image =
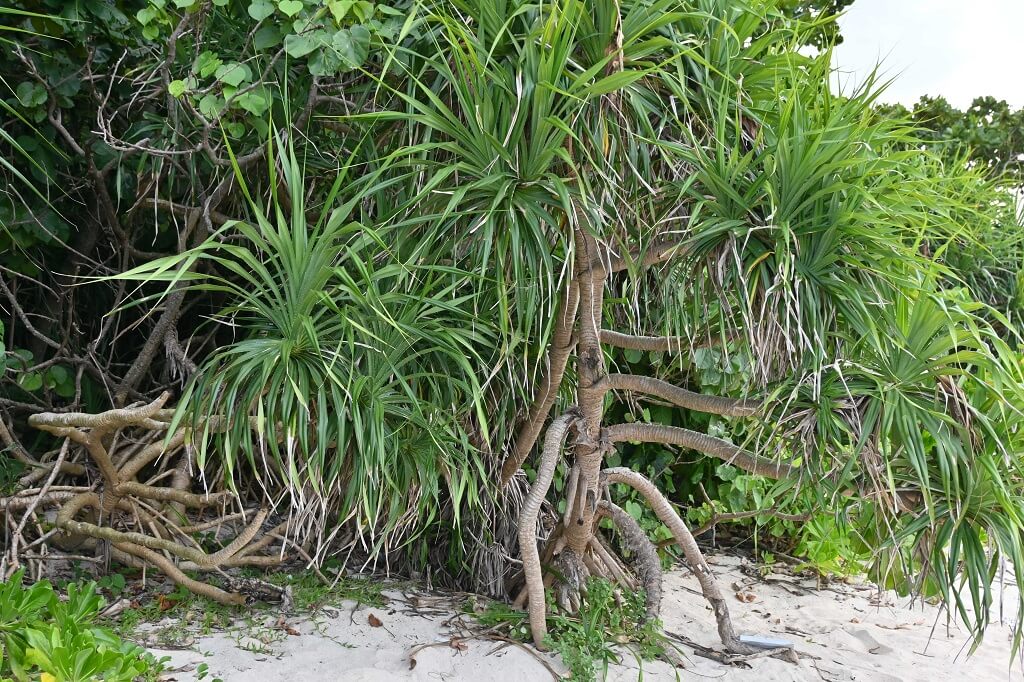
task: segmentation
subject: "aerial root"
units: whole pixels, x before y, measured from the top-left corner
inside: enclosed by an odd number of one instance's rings
[[[616,505],[608,501],[602,501],[599,506],[599,513],[607,516],[617,528],[622,539],[623,546],[634,556],[634,571],[645,593],[646,614],[650,620],[659,617],[662,594],[662,570],[656,547],[651,542],[633,517]],[[594,542],[598,548],[611,558],[610,553],[601,545],[600,536],[595,536]]]
[[[513,604],[518,608],[527,606],[535,645],[542,649],[547,632],[545,588],[556,582],[555,603],[564,610],[573,614],[579,610],[589,576],[606,578],[627,589],[637,589],[637,582],[596,531],[596,524],[602,518],[608,517],[621,535],[623,546],[634,556],[633,569],[646,596],[646,616],[651,619],[658,617],[662,593],[662,572],[656,548],[633,518],[622,509],[607,500],[598,503],[593,534],[582,555],[566,545],[561,534],[562,524],[557,526],[545,548],[545,564],[551,567],[545,575],[536,543],[537,516],[553,477],[559,451],[574,415],[568,412],[555,420],[548,432],[541,464],[520,518],[520,541],[527,584]],[[630,468],[609,468],[601,473],[602,483],[622,483],[632,487],[643,496],[657,516],[672,532],[715,615],[721,640],[730,653],[742,655],[756,654],[759,650],[740,641],[734,630],[726,601],[709,567],[692,534],[664,496],[650,480]],[[670,663],[681,665],[683,660],[669,653]]]
[[[578,412],[569,411],[554,420],[546,434],[542,456],[537,475],[524,503],[519,520],[519,540],[527,591],[528,606],[532,637],[536,646],[543,650],[543,640],[547,635],[544,592],[544,578],[536,538],[538,516],[541,506],[553,479],[558,457],[570,426],[577,420]]]
[[[704,596],[711,605],[716,617],[720,638],[728,651],[738,654],[752,654],[760,651],[740,641],[734,630],[726,601],[709,567],[692,534],[666,498],[651,481],[634,470],[623,467],[605,469],[601,474],[606,483],[623,483],[633,488],[643,496],[660,520],[670,529],[700,585]]]
[[[577,613],[580,609],[582,598],[587,594],[587,581],[590,575],[583,558],[570,548],[566,548],[555,558],[554,569],[557,580],[556,585],[556,602],[560,609],[567,613]]]

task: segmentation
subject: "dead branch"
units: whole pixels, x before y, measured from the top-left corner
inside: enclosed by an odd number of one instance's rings
[[[108,545],[115,557],[130,563],[154,566],[185,588],[225,604],[243,604],[246,597],[188,577],[183,571],[221,571],[225,568],[248,565],[269,566],[282,562],[283,552],[276,555],[259,553],[275,541],[287,542],[287,523],[276,524],[269,534],[259,538],[270,510],[221,515],[218,523],[230,527],[236,521],[248,521],[219,551],[207,552],[191,534],[209,525],[189,519],[189,513],[229,502],[234,496],[226,491],[195,493],[188,489],[190,480],[179,481],[173,475],[170,485],[156,484],[167,476],[148,476],[145,483],[136,478],[162,456],[172,457],[188,440],[187,426],[165,437],[173,412],[164,408],[170,394],[165,393],[150,403],[109,410],[99,414],[42,412],[29,418],[32,427],[65,438],[64,446],[52,466],[46,485],[0,500],[0,516],[26,509],[14,532],[14,540],[2,559],[5,566],[17,568],[21,560],[42,561],[24,552],[43,543],[63,537],[62,548]],[[72,447],[84,452],[100,472],[101,479],[94,488],[54,485]],[[57,510],[54,532],[25,545],[22,537],[40,507]],[[209,425],[218,429],[224,420],[216,418]]]

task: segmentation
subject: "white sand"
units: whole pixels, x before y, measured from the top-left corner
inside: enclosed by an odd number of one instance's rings
[[[1011,629],[1008,624],[993,623],[981,648],[968,659],[966,632],[947,622],[933,606],[907,607],[908,600],[868,585],[834,584],[818,591],[814,579],[773,573],[760,580],[741,571],[742,559],[717,555],[711,562],[722,585],[731,596],[737,590],[754,595],[752,603],[729,600],[738,632],[790,639],[801,656],[799,665],[767,657],[731,667],[695,655],[692,648],[680,646],[690,663],[686,670],[674,670],[663,662],[643,662],[643,680],[685,680],[843,681],[1024,680],[1020,661],[1010,665]],[[314,618],[292,617],[282,629],[271,616],[265,629],[247,627],[198,639],[190,650],[153,653],[171,656],[172,678],[182,682],[196,680],[197,665],[204,662],[209,666],[206,682],[217,676],[227,682],[358,682],[466,680],[473,682],[529,682],[553,679],[550,672],[528,651],[496,642],[471,639],[451,645],[455,599],[442,596],[389,593],[393,600],[385,608],[345,605]],[[697,581],[683,568],[666,575],[662,616],[666,629],[706,646],[719,646],[713,616],[698,591]],[[639,667],[629,653],[609,671],[609,681],[639,680]],[[565,671],[556,657],[546,656],[552,668]],[[370,614],[384,625],[372,628]],[[261,649],[257,654],[240,647]]]

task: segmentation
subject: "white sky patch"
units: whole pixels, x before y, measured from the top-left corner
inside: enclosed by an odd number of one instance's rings
[[[856,0],[839,22],[845,40],[835,51],[834,64],[841,72],[838,80],[843,91],[860,83],[878,63],[884,80],[895,79],[882,97],[883,101],[913,105],[922,95],[943,96],[955,107],[967,108],[975,97],[989,95],[1006,100],[1015,108],[1024,107],[1024,11],[1024,0]]]

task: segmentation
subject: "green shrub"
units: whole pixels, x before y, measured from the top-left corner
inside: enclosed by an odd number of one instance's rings
[[[12,678],[21,682],[40,679],[52,682],[90,682],[96,680],[129,682],[138,678],[153,679],[163,670],[163,663],[137,645],[120,639],[110,629],[95,624],[105,603],[93,582],[68,585],[67,600],[62,600],[49,581],[40,581],[28,586],[23,585],[23,571],[18,571],[9,581],[0,585],[0,679],[5,681]]]
[[[340,524],[352,519],[375,556],[417,536],[449,500],[454,510],[475,502],[484,476],[458,411],[473,406],[479,424],[486,425],[486,416],[479,405],[479,349],[493,343],[486,323],[480,325],[469,312],[473,296],[462,293],[472,275],[452,267],[405,261],[394,255],[374,230],[356,221],[358,198],[342,201],[341,190],[350,180],[346,169],[338,175],[317,218],[306,212],[307,175],[292,146],[280,136],[268,149],[268,174],[288,190],[289,203],[274,197],[268,206],[249,194],[249,221],[229,221],[197,248],[135,268],[117,278],[169,283],[167,291],[183,280],[193,291],[218,292],[225,304],[211,319],[237,331],[237,338],[211,354],[186,386],[170,431],[182,424],[192,427],[199,465],[223,465],[225,485],[265,491],[272,505],[287,497],[296,507],[292,532],[302,541],[324,542]],[[224,429],[209,427],[228,414]]]

